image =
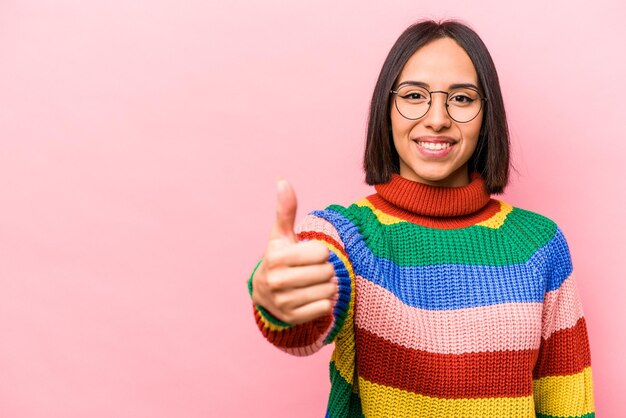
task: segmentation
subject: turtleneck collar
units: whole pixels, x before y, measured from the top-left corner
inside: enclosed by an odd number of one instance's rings
[[[375,190],[380,197],[392,205],[419,216],[436,217],[454,217],[470,215],[485,207],[490,201],[490,194],[486,189],[482,177],[475,172],[470,175],[470,182],[467,186],[455,187],[447,187],[433,186],[407,179],[397,174],[392,174],[391,178],[387,183],[375,185]]]

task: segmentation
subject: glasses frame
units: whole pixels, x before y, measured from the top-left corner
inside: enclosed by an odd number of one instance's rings
[[[429,93],[428,107],[424,114],[416,118],[410,118],[404,115],[400,110],[398,106],[398,98],[399,90],[391,90],[389,94],[395,95],[394,102],[396,108],[399,114],[406,119],[411,120],[417,120],[423,118],[429,111],[432,105],[432,93],[439,93],[446,94],[446,98],[445,103],[446,111],[449,117],[453,120],[458,123],[468,123],[475,119],[479,115],[488,99],[484,98],[478,90],[474,88],[469,88],[477,93],[480,99],[480,107],[477,112],[475,116],[470,119],[466,121],[460,121],[456,119],[450,114],[448,100],[450,93],[449,91],[431,91],[423,87],[421,87]]]

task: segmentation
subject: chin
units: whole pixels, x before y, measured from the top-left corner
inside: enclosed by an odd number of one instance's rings
[[[437,170],[435,169],[431,170],[427,170],[421,169],[419,170],[412,170],[414,176],[421,179],[432,182],[440,182],[444,181],[450,177],[451,177],[454,172],[449,170]]]
[[[452,185],[453,183],[457,183],[461,173],[460,169],[453,170],[449,169],[440,169],[434,168],[425,170],[423,166],[418,170],[412,169],[407,167],[408,169],[405,177],[417,181],[427,183],[434,185],[439,185],[443,186]]]

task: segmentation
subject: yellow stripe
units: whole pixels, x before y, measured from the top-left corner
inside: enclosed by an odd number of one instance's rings
[[[496,229],[500,228],[503,224],[506,218],[514,208],[512,206],[504,202],[500,201],[500,210],[492,216],[484,221],[478,223],[475,225]],[[356,202],[358,206],[370,208],[376,217],[379,223],[386,225],[392,225],[397,223],[406,222],[405,220],[385,213],[373,206],[369,200],[365,199],[362,199]]]
[[[536,407],[538,413],[554,416],[580,416],[594,411],[594,399],[591,367],[588,367],[579,373],[573,375],[563,376],[548,376],[533,381],[533,391],[535,398]]]
[[[510,416],[514,413],[516,417],[535,417],[533,396],[521,397],[455,399],[434,398],[370,382],[359,376],[359,386],[364,416],[375,418],[396,417],[413,417],[422,416],[432,418],[446,418],[454,416],[471,417],[499,417]]]
[[[342,329],[335,338],[335,348],[332,355],[331,360],[335,362],[335,365],[339,373],[349,384],[353,383],[355,347],[355,343],[353,325],[354,305],[355,295],[355,277],[352,265],[349,260],[338,248],[327,242],[323,241],[328,247],[342,261],[348,272],[351,283],[351,291],[347,314]]]
[[[490,218],[475,225],[479,226],[483,226],[494,229],[497,229],[501,227],[509,213],[513,210],[512,206],[504,202],[500,201],[500,210]]]
[[[275,324],[269,321],[264,315],[258,308],[255,308],[259,314],[259,316],[264,327],[269,329],[272,331],[282,331],[289,328],[291,327],[286,327]]]
[[[379,223],[386,225],[390,225],[402,222],[407,222],[402,219],[385,213],[380,210],[375,208],[368,199],[362,199],[358,201],[355,204],[362,207],[366,207],[370,208],[377,218]]]

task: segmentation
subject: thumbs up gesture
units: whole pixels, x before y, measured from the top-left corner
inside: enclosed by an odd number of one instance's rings
[[[278,182],[277,209],[276,218],[262,262],[252,278],[253,291],[252,296],[253,301],[267,310],[279,320],[293,324],[303,323],[326,315],[331,312],[333,301],[337,296],[338,287],[333,265],[328,261],[329,251],[325,245],[317,241],[297,242],[294,226],[297,208],[297,203],[294,190],[286,180],[280,178]]]

